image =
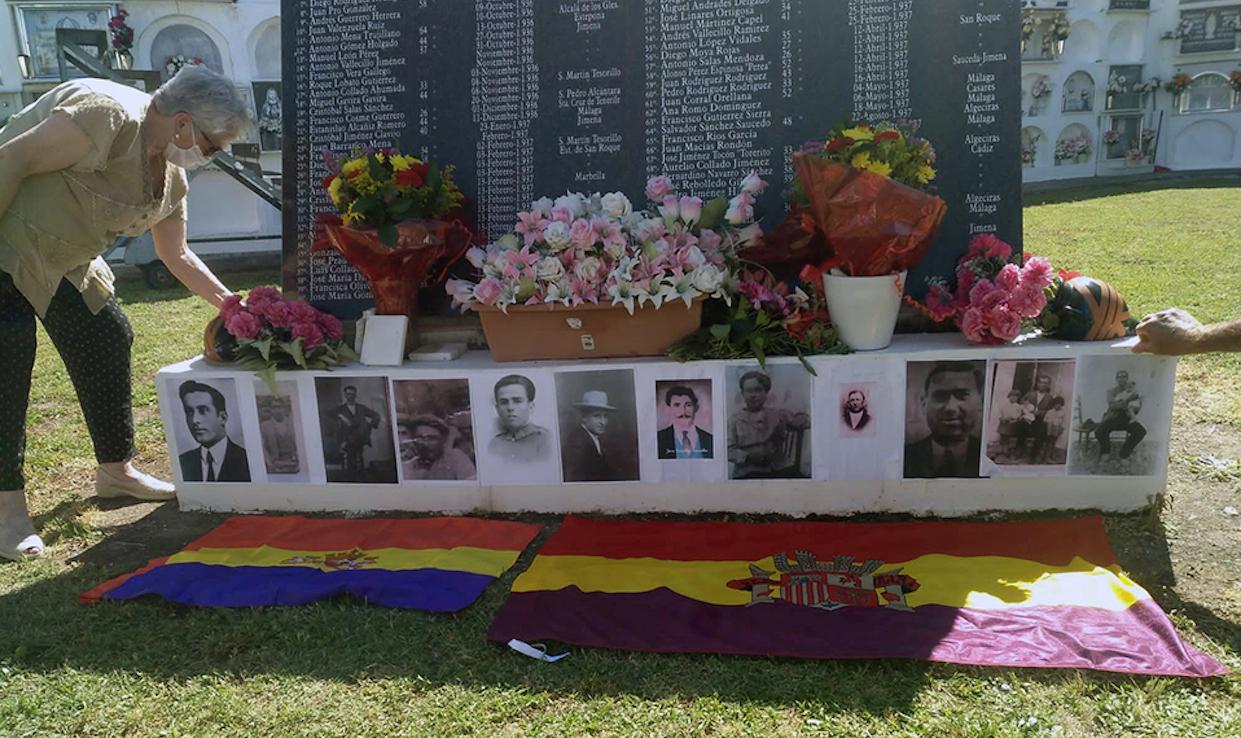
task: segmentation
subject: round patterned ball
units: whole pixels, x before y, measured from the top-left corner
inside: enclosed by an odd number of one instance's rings
[[[1107,340],[1125,337],[1128,333],[1128,323],[1132,318],[1125,301],[1114,287],[1102,281],[1088,277],[1077,277],[1064,283],[1058,292],[1051,309],[1060,320],[1055,332],[1055,337],[1068,340]]]

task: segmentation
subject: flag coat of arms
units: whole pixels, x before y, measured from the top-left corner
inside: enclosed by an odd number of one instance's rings
[[[102,584],[79,597],[80,603],[131,599],[152,593],[182,604],[212,607],[242,607],[303,604],[340,594],[350,594],[377,605],[447,612],[458,611],[473,603],[488,585],[512,565],[541,529],[539,525],[469,518],[383,519],[316,519],[299,516],[236,516],[174,555],[151,561],[147,566]]]
[[[524,571],[488,631],[493,641],[550,639],[577,645],[656,652],[701,652],[817,658],[904,658],[978,665],[1079,668],[1143,674],[1209,676],[1227,673],[1219,663],[1181,640],[1157,603],[1118,567],[1100,518],[984,523],[962,522],[849,523],[784,522],[763,524],[602,520],[569,517]]]

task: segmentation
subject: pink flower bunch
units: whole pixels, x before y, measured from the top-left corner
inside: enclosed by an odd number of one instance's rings
[[[796,312],[799,306],[797,301],[775,291],[761,282],[750,279],[740,281],[737,287],[738,294],[746,298],[755,309],[767,312],[773,319],[782,320],[791,316]]]
[[[739,252],[762,234],[754,220],[754,200],[767,184],[754,173],[739,182],[739,194],[730,200],[722,195],[707,203],[697,197],[679,194],[666,176],[651,177],[644,191],[651,205],[645,210],[635,209],[624,193],[568,193],[555,199],[544,197],[532,203],[529,209],[518,213],[514,230],[486,247],[470,249],[465,258],[480,272],[475,280],[448,280],[446,290],[463,309],[475,303],[504,309],[510,305],[609,303],[631,310],[648,302],[658,307],[666,301],[683,300],[687,305],[700,296],[728,298],[734,290]]]
[[[339,320],[301,301],[284,299],[276,287],[256,287],[244,299],[239,295],[228,296],[221,306],[219,316],[223,321],[225,331],[236,344],[229,352],[241,367],[255,371],[276,393],[276,370],[304,369],[325,370],[359,359],[353,350],[342,340],[343,330]]]
[[[226,299],[220,309],[228,333],[240,341],[258,341],[266,339],[289,342],[301,339],[302,350],[311,351],[324,345],[326,341],[339,342],[344,332],[339,320],[301,301],[283,299],[279,290],[273,287],[257,287],[249,292],[244,302],[241,296],[233,295]]]
[[[1046,257],[1028,256],[1021,265],[1011,262],[1012,247],[991,234],[980,234],[970,241],[968,251],[957,264],[955,293],[942,281],[932,282],[924,309],[934,320],[941,321],[954,317],[958,326],[967,339],[974,343],[993,344],[1010,342],[1020,334],[1024,325],[1032,324],[1047,306],[1046,291],[1056,276]]]

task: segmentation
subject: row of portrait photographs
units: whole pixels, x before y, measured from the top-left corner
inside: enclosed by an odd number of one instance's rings
[[[820,366],[814,377],[798,363],[725,365],[640,366],[632,368],[486,370],[461,378],[390,379],[382,376],[325,375],[279,381],[274,392],[260,381],[234,376],[168,380],[162,394],[182,412],[168,412],[180,482],[534,484],[612,482],[704,482],[770,479],[870,480],[981,477],[1006,474],[1144,476],[1160,473],[1170,421],[1171,362],[1148,357],[1100,355],[1075,360],[909,361],[880,358]]]

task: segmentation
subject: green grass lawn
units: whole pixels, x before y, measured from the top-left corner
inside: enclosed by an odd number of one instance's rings
[[[29,491],[52,555],[34,564],[0,566],[0,736],[582,735],[1063,736],[1241,736],[1241,679],[1194,681],[1062,671],[990,669],[892,661],[826,662],[711,656],[665,656],[577,649],[567,661],[552,666],[530,661],[486,642],[483,635],[513,576],[490,588],[477,605],[455,616],[393,611],[344,600],[297,608],[232,611],[199,610],[152,601],[85,607],[74,604],[73,595],[155,554],[172,553],[190,528],[203,532],[220,516],[182,514],[168,507],[101,505],[87,497],[93,464],[87,436],[60,361],[42,335],[29,423]],[[1027,207],[1026,249],[1116,284],[1136,313],[1179,304],[1210,320],[1241,315],[1241,237],[1236,226],[1241,189],[1202,187],[1117,195]],[[1240,526],[1211,522],[1225,548],[1202,554],[1207,519],[1192,506],[1199,493],[1226,494],[1230,479],[1201,486],[1177,458],[1163,515],[1110,516],[1109,530],[1122,561],[1164,606],[1187,638],[1234,669],[1241,668]],[[143,466],[167,474],[168,463],[153,385],[154,371],[198,351],[209,309],[180,292],[154,293],[127,279],[120,292],[135,329],[135,403]],[[1236,357],[1196,357],[1181,362],[1173,448],[1213,452],[1201,439],[1241,450],[1241,364]],[[247,288],[275,277],[249,273],[226,275],[233,288]],[[1215,563],[1225,571],[1204,582],[1200,574]]]

